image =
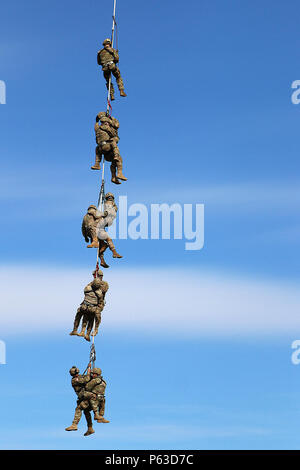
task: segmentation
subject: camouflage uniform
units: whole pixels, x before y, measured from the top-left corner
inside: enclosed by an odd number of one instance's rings
[[[91,242],[90,243],[90,244],[86,246],[89,248],[93,247],[98,248],[99,246],[97,235],[97,225],[101,217],[101,216],[97,209],[95,205],[89,205],[87,213],[84,217],[82,223],[82,233],[87,243]]]
[[[92,371],[92,379],[88,382],[82,395],[84,399],[88,401],[94,413],[94,419],[100,422],[110,422],[104,419],[105,407],[105,395],[106,383],[102,376],[101,377],[102,372],[100,368],[94,368]]]
[[[101,313],[104,307],[104,300],[105,294],[109,288],[108,283],[102,280],[103,272],[98,271],[100,277],[95,278],[92,282],[87,285],[84,290],[84,299],[77,311],[75,318],[73,330],[70,335],[84,336],[87,341],[90,341],[90,334],[93,328],[94,320],[95,322],[95,330],[94,335],[98,334],[98,329],[101,322]],[[77,332],[81,320],[82,318],[82,329],[80,333]],[[87,331],[85,333],[86,327]]]
[[[118,51],[111,47],[111,43],[110,39],[106,39],[103,43],[104,48],[98,51],[97,58],[98,65],[102,66],[102,70],[106,83],[107,89],[109,89],[109,80],[112,73],[116,79],[116,80],[121,96],[126,97],[126,94],[124,90],[124,86],[120,71],[116,64],[119,62],[119,56]],[[111,79],[110,92],[110,99],[114,101],[114,89],[113,84]]]
[[[118,148],[119,136],[118,137],[119,122],[115,117],[108,116],[106,112],[100,112],[96,118],[95,130],[96,138],[95,164],[90,168],[94,170],[100,170],[100,165],[103,155],[105,160],[111,163],[110,169],[112,177],[111,181],[116,184],[121,184],[119,180],[127,181],[127,179],[123,173],[123,161]]]
[[[91,408],[89,402],[86,400],[81,400],[78,398],[73,421],[71,426],[65,429],[68,431],[74,431],[78,429],[78,425],[81,419],[83,410],[87,423],[88,429],[85,435],[89,435],[94,433],[92,422],[91,413],[90,415]],[[72,377],[71,384],[77,396],[78,397],[85,387],[87,383],[91,380],[90,373],[90,369],[88,369],[87,375],[79,375],[79,369],[74,365],[70,370],[70,374]]]
[[[115,204],[114,195],[111,193],[107,193],[105,196],[104,213],[102,213],[102,217],[99,221],[97,228],[97,236],[99,240],[99,257],[101,261],[101,266],[105,268],[109,267],[104,259],[104,253],[108,247],[112,252],[114,258],[122,258],[122,256],[116,252],[114,244],[112,240],[109,236],[105,229],[106,227],[111,226],[116,216],[118,209],[117,205]]]

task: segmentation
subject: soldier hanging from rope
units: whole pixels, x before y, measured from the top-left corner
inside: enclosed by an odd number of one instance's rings
[[[92,369],[91,374],[91,379],[84,387],[79,394],[79,399],[81,399],[88,402],[90,406],[94,413],[94,419],[99,423],[109,423],[109,421],[104,418],[105,408],[105,395],[106,383],[102,376],[102,370],[96,367]]]
[[[86,400],[79,399],[79,395],[82,390],[84,390],[85,385],[91,380],[90,371],[91,364],[88,365],[87,375],[81,375],[79,370],[75,365],[69,371],[72,378],[71,384],[78,398],[73,421],[71,426],[68,427],[64,430],[69,431],[77,431],[79,422],[80,422],[83,410],[86,419],[88,428],[84,436],[87,436],[95,432],[93,428],[91,415],[90,412],[91,408],[90,403]]]
[[[101,266],[105,268],[109,267],[104,258],[104,254],[107,248],[109,248],[113,254],[113,258],[123,258],[116,250],[114,244],[105,229],[113,224],[117,214],[118,208],[115,202],[114,195],[111,193],[107,193],[104,197],[104,209],[102,213],[93,205],[89,206],[87,214],[84,216],[82,224],[82,233],[85,238],[86,242],[92,241],[92,243],[86,247],[94,247],[99,248],[98,254],[101,262]]]
[[[123,258],[116,250],[114,244],[112,240],[109,236],[105,229],[113,224],[117,214],[118,208],[115,202],[114,195],[111,193],[107,193],[105,196],[104,209],[103,216],[99,221],[97,225],[97,235],[99,242],[99,250],[98,252],[101,266],[108,269],[109,265],[105,262],[104,255],[107,248],[109,248],[113,254],[113,258]]]
[[[96,116],[95,132],[97,145],[95,151],[95,164],[90,168],[94,170],[100,170],[100,165],[103,155],[105,160],[111,163],[110,169],[111,171],[111,181],[116,184],[122,184],[119,180],[126,181],[127,179],[123,173],[123,161],[118,148],[119,136],[118,137],[119,121],[115,118],[110,116],[105,112],[101,112]]]
[[[71,335],[83,336],[88,341],[90,341],[90,335],[95,321],[95,329],[92,336],[96,336],[98,333],[99,326],[101,322],[101,314],[105,304],[105,295],[109,288],[108,282],[103,281],[103,273],[99,270],[96,274],[95,279],[86,286],[84,290],[84,299],[78,309],[75,317],[73,329],[70,334]],[[78,333],[78,328],[80,323],[82,319],[82,328],[80,333]]]
[[[120,96],[125,97],[127,96],[124,90],[124,86],[120,71],[116,64],[119,62],[119,56],[118,51],[112,47],[112,43],[110,39],[105,39],[103,43],[104,48],[98,51],[97,58],[98,65],[102,66],[103,75],[106,81],[106,85],[108,90],[110,87],[110,98],[112,102],[115,98],[114,97],[114,89],[111,77],[112,73],[116,79],[117,85],[120,92]],[[110,86],[108,85],[110,80]]]
[[[101,214],[98,211],[96,205],[90,205],[88,208],[87,213],[84,217],[82,223],[82,234],[85,239],[86,243],[91,243],[86,248],[94,248],[92,247],[98,248],[99,246],[97,235],[97,227],[98,223],[101,218]]]

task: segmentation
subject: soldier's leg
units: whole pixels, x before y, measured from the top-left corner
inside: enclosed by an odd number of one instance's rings
[[[109,423],[110,421],[105,419],[104,417],[105,409],[105,398],[99,402],[99,414],[101,418],[96,421],[99,423]]]
[[[81,332],[77,335],[83,337],[85,336],[85,332],[88,322],[88,310],[87,306],[83,304],[82,307],[83,312],[82,325]]]
[[[84,432],[84,436],[87,436],[93,434],[95,432],[93,428],[91,415],[90,410],[90,408],[88,408],[84,410],[84,412],[88,428],[86,432],[85,434]]]
[[[124,176],[123,171],[123,161],[121,156],[118,151],[114,157],[114,159],[113,161],[115,162],[117,169],[117,173],[116,177],[121,180],[126,181],[127,181],[127,178]]]
[[[64,430],[69,431],[74,431],[78,430],[78,424],[80,421],[82,414],[82,409],[80,405],[81,404],[77,404],[77,406],[75,410],[74,418],[72,423],[73,424]]]
[[[108,246],[107,245],[105,241],[100,239],[99,242],[99,250],[98,252],[100,260],[101,260],[100,265],[105,268],[109,268],[109,265],[105,262],[104,257],[104,253]]]
[[[117,178],[116,173],[117,165],[116,167],[116,163],[114,160],[111,164],[110,168],[112,177],[111,179],[111,183],[112,182],[116,184],[121,184],[121,183]]]
[[[118,147],[117,140],[113,139],[112,138],[111,146],[113,158],[114,163],[115,162],[117,169],[117,178],[122,180],[125,181],[127,180],[123,173],[123,161]]]
[[[96,170],[100,170],[100,165],[102,158],[102,153],[98,145],[97,144],[95,151],[95,163],[91,168],[91,169]]]
[[[99,419],[100,418],[99,411],[99,401],[97,397],[94,393],[86,391],[84,393],[84,398],[89,404],[91,408],[94,413],[94,417],[95,419]]]
[[[82,317],[84,313],[84,310],[82,306],[80,306],[77,310],[77,312],[75,318],[73,329],[70,335],[76,335],[78,334],[77,331]]]
[[[124,90],[124,85],[119,68],[115,65],[116,66],[112,69],[112,73],[116,79],[117,84],[120,92],[120,96],[125,97],[127,96]]]
[[[92,242],[90,242],[92,243],[86,246],[89,248],[98,248],[99,246],[98,238],[97,235],[97,231],[96,227],[93,227],[90,232]]]
[[[116,252],[116,250],[113,242],[111,238],[109,237],[107,237],[106,241],[109,248],[112,252],[113,256],[113,258],[122,258],[122,256]]]
[[[93,334],[93,336],[96,336],[98,334],[99,326],[101,322],[101,313],[104,307],[104,304],[99,307],[97,307],[95,317],[95,326]]]
[[[87,320],[88,320],[87,324],[87,328],[86,333],[84,337],[87,341],[90,341],[90,335],[93,328],[95,317],[95,308],[93,307],[88,307],[88,311]]]
[[[102,418],[101,417],[99,413],[99,400],[94,398],[91,398],[89,401],[89,402],[94,413],[94,420],[98,420]]]
[[[109,69],[103,68],[103,74],[106,81],[106,86],[108,90],[109,88],[109,78],[110,80],[110,98],[112,102],[115,98],[114,97],[114,88],[111,77],[111,71]]]

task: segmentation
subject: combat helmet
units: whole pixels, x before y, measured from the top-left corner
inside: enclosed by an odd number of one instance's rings
[[[111,44],[111,40],[108,38],[106,38],[103,42],[103,46],[105,46],[107,44]]]
[[[102,375],[102,371],[101,369],[96,367],[97,368],[93,368],[91,372],[93,374],[100,376]]]
[[[105,194],[105,199],[108,200],[109,198],[114,200],[114,195],[112,193],[108,192],[109,193]]]
[[[97,270],[95,269],[93,273],[94,278],[96,279],[100,277],[101,276],[103,276],[103,272],[99,269]]]
[[[76,366],[72,366],[69,372],[71,376],[75,376],[75,375],[79,374],[80,371],[79,370]]]

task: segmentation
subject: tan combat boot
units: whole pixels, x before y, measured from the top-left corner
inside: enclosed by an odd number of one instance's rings
[[[102,419],[101,415],[97,412],[94,412],[94,420],[96,420],[97,421]]]
[[[99,246],[98,238],[95,238],[91,241],[93,242],[89,245],[87,245],[87,248],[98,248]]]
[[[69,333],[69,335],[72,335],[70,336],[74,335],[78,335],[77,330],[74,329],[74,330]]]
[[[98,423],[109,423],[110,421],[105,419],[102,415],[101,419],[97,420]]]
[[[127,179],[123,174],[122,169],[122,165],[119,161],[117,164],[117,173],[116,177],[121,180],[123,181],[127,181]]]
[[[87,436],[92,434],[95,433],[94,429],[92,427],[88,427],[87,431],[86,432],[85,434],[84,432],[84,436]]]
[[[115,249],[112,250],[113,256],[113,258],[122,258],[122,256],[121,255],[117,253]]]
[[[73,423],[72,425],[66,428],[65,427],[65,431],[77,431],[78,429],[78,428],[77,424]]]
[[[88,341],[89,343],[90,341],[90,332],[87,332],[84,337],[84,339]]]
[[[91,165],[91,169],[94,170],[100,170],[101,168],[99,163],[95,163],[92,167]]]
[[[100,261],[101,259],[100,265],[105,268],[109,268],[109,265],[105,262],[104,257],[103,255],[100,255]]]
[[[123,97],[127,97],[127,95],[124,90],[123,88],[121,91],[120,89],[120,96]]]
[[[111,182],[115,183],[116,184],[121,184],[121,182],[117,179],[116,174],[116,166],[112,164],[110,167],[112,178],[111,177]]]
[[[85,330],[83,330],[79,333],[75,333],[78,335],[76,336],[84,337],[85,335]]]

